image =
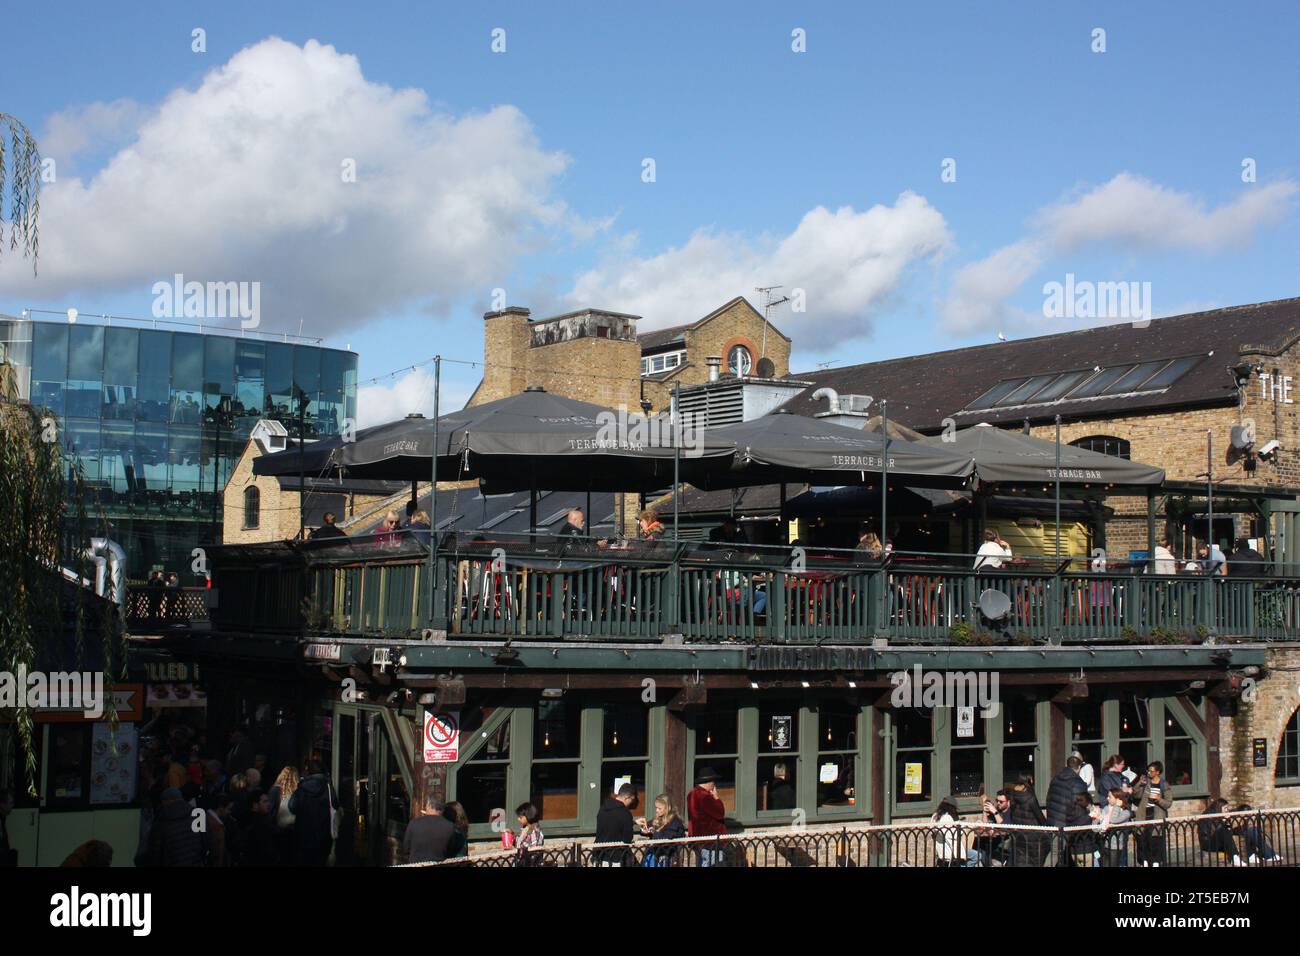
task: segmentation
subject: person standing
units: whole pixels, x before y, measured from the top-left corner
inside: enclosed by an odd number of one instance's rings
[[[1017,826],[1045,827],[1048,823],[1034,791],[1034,780],[1031,774],[1022,771],[1010,794],[1010,823]],[[1009,839],[1011,865],[1018,867],[1037,867],[1043,864],[1048,848],[1047,836],[1040,832],[1012,831]]]
[[[458,835],[455,825],[445,815],[445,802],[430,794],[421,815],[407,824],[402,843],[402,857],[406,863],[440,862],[451,857],[453,845]]]
[[[1048,788],[1046,813],[1047,825],[1058,828],[1090,825],[1091,820],[1087,812],[1077,799],[1081,796],[1090,803],[1087,788],[1078,772],[1082,764],[1080,757],[1072,755],[1067,760],[1066,765],[1052,780]],[[1065,860],[1061,859],[1060,864],[1065,866]]]
[[[1173,575],[1177,573],[1176,561],[1170,546],[1170,541],[1166,536],[1155,549],[1153,567],[1154,573],[1158,575]]]
[[[1142,828],[1137,837],[1137,857],[1140,865],[1158,867],[1165,863],[1165,841],[1160,827],[1154,824],[1168,819],[1168,812],[1173,803],[1172,791],[1164,777],[1163,762],[1153,761],[1148,765],[1146,774],[1138,778],[1132,789],[1131,800],[1136,820],[1153,824]]]
[[[278,858],[282,864],[292,861],[293,854],[295,817],[289,809],[289,802],[299,785],[300,777],[298,769],[291,765],[287,765],[279,773],[270,792]]]
[[[208,849],[208,833],[205,827],[202,832],[195,832],[191,809],[178,789],[168,788],[161,793],[161,807],[150,829],[147,845],[137,854],[135,861],[137,866],[181,867],[199,867],[204,865]]]
[[[624,783],[615,794],[607,797],[598,811],[596,819],[595,844],[621,844],[630,845],[633,839],[635,823],[630,809],[636,805],[638,797],[637,789],[630,783]],[[631,853],[626,847],[611,846],[595,850],[595,858],[601,867],[620,867],[630,865],[634,860]]]
[[[295,861],[298,865],[313,866],[325,866],[333,844],[332,816],[338,809],[338,801],[319,758],[313,757],[308,766],[308,772],[289,801],[289,812],[294,815],[294,845]]]
[[[467,814],[462,804],[453,800],[445,805],[444,814],[455,828],[456,833],[448,852],[450,858],[465,857],[469,856],[469,836],[470,822]]]
[[[710,768],[705,767],[697,774],[695,785],[687,796],[688,836],[720,836],[728,832],[724,821],[726,811],[723,802],[717,795],[717,785],[718,775]],[[723,849],[715,844],[697,848],[697,859],[699,867],[723,866]]]
[[[1071,756],[1078,757],[1081,762],[1079,773],[1080,778],[1084,781],[1091,797],[1095,799],[1098,793],[1098,788],[1095,776],[1095,771],[1093,767],[1084,757],[1080,751],[1076,750],[1072,752]]]

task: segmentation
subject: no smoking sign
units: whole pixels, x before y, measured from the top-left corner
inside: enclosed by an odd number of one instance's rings
[[[426,710],[424,719],[423,758],[425,763],[454,762],[458,760],[459,740],[458,712],[438,713]]]

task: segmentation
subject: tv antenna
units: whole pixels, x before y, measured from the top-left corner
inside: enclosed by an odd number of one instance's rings
[[[763,329],[760,358],[765,357],[766,351],[766,336],[768,327],[770,323],[770,313],[773,308],[790,300],[790,296],[782,295],[777,297],[773,294],[784,287],[780,285],[766,287],[757,287],[755,291],[762,294],[764,299],[763,310],[765,322]]]

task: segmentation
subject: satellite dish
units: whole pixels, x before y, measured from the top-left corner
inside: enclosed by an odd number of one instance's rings
[[[770,379],[775,377],[775,366],[772,360],[768,357],[764,357],[759,359],[756,366],[756,376],[760,378],[766,378]]]
[[[1243,450],[1252,446],[1257,438],[1254,420],[1248,419],[1242,423],[1232,426],[1230,434],[1231,445],[1234,449]]]
[[[978,603],[982,615],[990,621],[998,621],[1008,616],[1011,609],[1011,601],[1008,595],[995,589],[989,588],[981,592]]]

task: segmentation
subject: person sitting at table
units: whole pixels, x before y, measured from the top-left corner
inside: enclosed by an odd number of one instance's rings
[[[990,528],[985,530],[983,536],[984,540],[977,553],[974,565],[975,570],[987,569],[996,570],[1001,568],[1004,560],[1012,556],[1010,547],[1003,542],[997,529]]]
[[[376,540],[379,545],[385,547],[397,547],[400,543],[400,531],[401,527],[399,515],[396,510],[390,510],[386,515],[384,520],[375,530]]]
[[[746,539],[736,519],[732,516],[728,516],[721,524],[710,531],[708,540],[712,543],[746,543]]]
[[[1156,575],[1173,575],[1177,572],[1175,558],[1171,549],[1169,537],[1165,537],[1155,549],[1153,570]]]
[[[663,525],[653,510],[645,509],[638,514],[638,538],[643,541],[658,541],[664,536],[665,530]]]
[[[883,548],[877,534],[870,530],[868,526],[863,526],[860,532],[857,546],[855,550],[855,557],[859,560],[866,559],[874,561],[879,560],[883,554]]]
[[[558,537],[585,540],[590,537],[586,524],[585,514],[582,508],[575,507],[568,510],[565,522],[558,533]]]

